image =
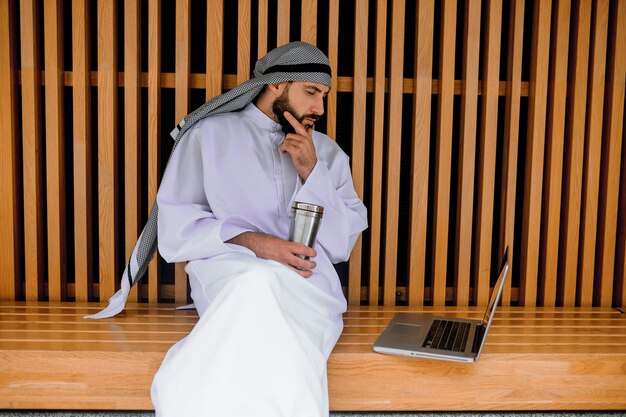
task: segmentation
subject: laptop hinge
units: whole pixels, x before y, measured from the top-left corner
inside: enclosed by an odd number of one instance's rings
[[[472,353],[476,354],[477,355],[478,354],[485,334],[486,328],[485,324],[480,324],[476,326],[476,331],[475,336],[473,342]]]

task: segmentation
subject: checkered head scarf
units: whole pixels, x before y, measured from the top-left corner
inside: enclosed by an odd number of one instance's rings
[[[313,45],[302,42],[293,42],[277,48],[271,51],[255,63],[254,77],[231,90],[208,101],[196,110],[186,116],[171,133],[175,141],[173,146],[172,153],[174,152],[180,140],[184,140],[188,131],[200,120],[211,115],[240,110],[255,99],[265,85],[291,81],[302,81],[313,82],[330,86],[331,78],[331,73],[327,58],[323,52]],[[108,307],[94,315],[87,318],[105,318],[114,316],[123,310],[131,287],[137,283],[145,273],[152,258],[157,248],[157,228],[158,208],[156,200],[153,205],[147,222],[136,244],[121,278],[120,290],[110,298]]]

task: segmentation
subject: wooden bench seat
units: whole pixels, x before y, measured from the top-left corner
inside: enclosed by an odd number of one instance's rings
[[[475,365],[382,355],[373,352],[371,346],[396,311],[425,311],[452,316],[482,317],[483,309],[474,307],[417,308],[397,307],[351,307],[345,316],[345,330],[329,360],[329,386],[331,409],[339,411],[386,410],[434,411],[443,410],[618,410],[626,408],[626,317],[618,310],[594,308],[499,308],[482,356]],[[129,305],[125,313],[113,319],[98,321],[83,320],[83,316],[101,309],[101,304],[2,302],[0,306],[0,409],[46,409],[147,410],[152,408],[149,396],[150,383],[167,349],[190,331],[197,319],[196,311],[177,311],[170,305]]]

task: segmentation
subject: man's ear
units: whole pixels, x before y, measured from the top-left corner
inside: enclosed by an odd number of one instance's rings
[[[281,96],[287,84],[286,82],[280,82],[282,83],[271,84],[267,84],[267,87],[269,91],[270,91],[277,97]]]

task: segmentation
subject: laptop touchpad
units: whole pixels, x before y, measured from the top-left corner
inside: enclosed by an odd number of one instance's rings
[[[396,348],[403,349],[412,349],[420,345],[420,341],[421,325],[416,325],[400,323],[394,323],[389,329],[390,343],[394,344]]]

